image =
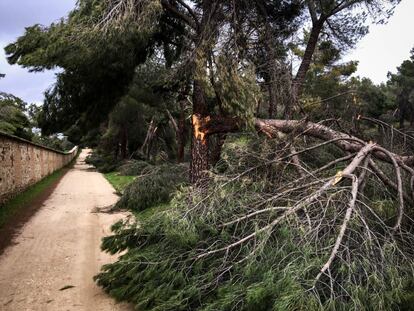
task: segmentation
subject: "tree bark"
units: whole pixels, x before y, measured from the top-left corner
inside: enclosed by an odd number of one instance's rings
[[[214,13],[220,3],[212,0],[204,0],[202,3],[203,14],[200,22],[199,30],[196,37],[195,44],[195,56],[193,62],[193,73],[194,77],[193,84],[193,104],[192,127],[191,155],[190,174],[190,179],[191,183],[196,184],[207,176],[206,172],[209,168],[209,144],[208,135],[199,130],[203,124],[210,119],[208,106],[206,102],[203,81],[207,75],[207,55],[209,55],[211,40],[214,40],[214,31],[217,17]]]
[[[209,119],[208,113],[206,105],[204,91],[202,86],[202,82],[195,78],[193,89],[193,104],[192,127],[191,163],[190,168],[190,180],[192,183],[196,183],[206,175],[203,173],[209,169],[209,143],[208,136],[202,131],[200,129],[205,120]]]
[[[141,147],[141,152],[148,160],[150,157],[151,148],[152,144],[152,141],[158,128],[157,127],[154,123],[154,119],[153,117],[148,127],[146,137],[142,146]]]
[[[186,142],[186,132],[185,111],[185,104],[186,100],[185,97],[180,100],[179,105],[180,103],[180,116],[178,122],[178,142],[179,140],[178,147],[178,155],[177,153],[178,158],[178,162],[180,163],[184,161],[184,154]]]
[[[180,94],[178,98],[178,102],[180,109],[180,115],[178,121],[178,123],[167,109],[167,112],[168,116],[173,126],[176,135],[177,145],[177,162],[179,163],[183,162],[184,158],[184,153],[186,141],[185,120],[185,110],[186,98],[185,94]]]
[[[291,96],[291,100],[287,102],[284,114],[284,119],[291,119],[293,114],[293,108],[298,105],[299,99],[305,79],[311,63],[313,55],[315,51],[319,38],[321,32],[325,21],[325,18],[322,16],[313,24],[309,38],[301,64],[295,77],[292,82]]]
[[[357,152],[367,143],[356,137],[332,129],[321,124],[297,120],[270,120],[256,119],[255,124],[257,130],[266,134],[267,136],[272,137],[276,136],[278,132],[288,133],[295,132],[302,133],[304,135],[321,139],[325,141],[330,141],[343,150],[349,152]],[[411,167],[414,166],[414,156],[402,156],[395,154],[391,155],[401,164],[406,165]],[[377,150],[372,153],[375,158],[386,162],[391,163],[389,156],[380,150]]]
[[[320,139],[326,141],[330,141],[344,151],[349,152],[359,152],[361,148],[367,144],[366,142],[361,139],[354,136],[337,131],[321,124],[300,120],[257,119],[256,119],[255,120],[255,126],[257,131],[263,133],[270,138],[277,137],[280,132],[287,134],[294,133],[300,134]],[[206,136],[221,133],[235,132],[240,131],[240,121],[235,118],[215,118],[205,122],[200,129]],[[390,153],[397,161],[399,165],[413,167],[414,165],[414,156],[401,156],[397,154]],[[371,154],[376,158],[385,162],[392,163],[388,155],[380,150],[376,150]]]
[[[211,147],[210,158],[210,162],[212,166],[216,165],[220,159],[223,145],[224,145],[226,138],[227,135],[224,133],[220,133],[218,134],[217,134],[214,140],[214,146]]]
[[[265,58],[266,76],[265,81],[267,85],[268,93],[269,97],[268,102],[268,117],[273,118],[276,116],[277,112],[277,66],[275,48],[276,48],[275,35],[270,24],[268,14],[262,2],[256,2],[258,12],[261,16],[261,20],[264,25],[264,46],[266,53]]]
[[[268,66],[267,70],[268,78],[268,88],[269,98],[268,117],[271,119],[275,117],[277,113],[277,66],[275,50],[275,44],[270,27],[266,21],[266,40],[267,60]]]
[[[126,127],[122,127],[121,134],[121,155],[122,159],[126,159],[127,155],[127,149],[128,139],[128,135]]]

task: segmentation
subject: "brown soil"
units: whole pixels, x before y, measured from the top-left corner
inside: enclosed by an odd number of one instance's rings
[[[29,221],[34,214],[43,206],[43,204],[49,197],[53,192],[63,177],[69,169],[64,167],[63,174],[48,187],[38,195],[29,203],[23,204],[19,210],[11,217],[7,223],[0,228],[0,256],[5,249],[13,243],[16,236],[20,233],[21,229],[25,223]]]
[[[14,237],[10,246],[6,248],[0,258],[0,310],[8,311],[23,310],[100,310],[104,311],[133,310],[129,305],[117,304],[93,282],[93,276],[99,272],[101,266],[116,259],[100,251],[100,242],[102,237],[108,234],[111,224],[127,215],[119,214],[95,213],[101,208],[115,203],[117,199],[114,190],[101,174],[91,171],[84,161],[89,150],[84,150],[75,164],[50,191],[50,196],[46,193],[19,218],[20,229],[8,232]]]

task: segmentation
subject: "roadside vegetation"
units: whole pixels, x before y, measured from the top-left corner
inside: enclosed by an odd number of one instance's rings
[[[175,164],[167,163],[156,165],[150,164],[144,161],[131,160],[118,167],[117,171],[103,174],[106,178],[113,186],[121,197],[115,207],[121,209],[127,209],[136,212],[142,211],[165,203],[169,203],[176,191],[182,186],[187,185],[188,173],[188,166],[184,164],[179,165]]]
[[[23,209],[28,208],[28,204],[33,204],[34,201],[47,191],[48,188],[53,186],[65,173],[65,169],[61,169],[46,177],[23,192],[19,194],[13,198],[0,205],[0,228],[11,221],[15,215],[22,211]]]
[[[41,112],[41,108],[33,104],[28,104],[21,99],[11,94],[0,92],[0,132],[18,137],[56,150],[61,151],[70,151],[75,145],[68,140],[65,136],[61,137],[57,134],[49,135],[42,135],[42,134],[39,128],[39,121],[42,115]]]
[[[88,161],[101,171],[122,195],[116,207],[132,211],[133,216],[114,225],[112,234],[103,240],[102,250],[121,255],[116,262],[104,266],[94,280],[117,299],[130,302],[140,310],[164,311],[171,310],[409,310],[413,302],[414,240],[414,51],[383,84],[377,85],[368,79],[354,76],[358,63],[354,61],[344,62],[344,55],[367,33],[370,23],[386,23],[399,1],[336,1],[214,1],[136,0],[98,1],[80,0],[68,18],[47,27],[33,26],[6,49],[9,62],[37,71],[60,67],[55,86],[47,91],[45,101],[38,117],[44,133],[64,132],[71,141],[95,148]]]
[[[176,191],[182,186],[186,185],[188,182],[188,166],[184,165],[165,164],[156,166],[137,177],[135,181],[130,184],[125,190],[122,197],[121,197],[116,206],[119,208],[128,209],[134,211],[140,211],[165,203],[169,203]]]

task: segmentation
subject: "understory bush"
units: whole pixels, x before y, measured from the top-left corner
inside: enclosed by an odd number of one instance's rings
[[[147,162],[138,160],[131,160],[120,166],[118,169],[119,174],[125,176],[137,176],[143,174],[149,173],[152,169],[152,165]]]
[[[104,173],[108,173],[116,170],[119,165],[119,161],[118,161],[111,155],[103,154],[95,151],[92,153],[87,157],[86,156],[85,162],[90,165],[93,165],[99,172]]]
[[[410,303],[414,267],[412,221],[404,212],[402,222],[398,225],[398,202],[395,191],[384,185],[377,175],[366,169],[370,152],[347,155],[340,161],[330,155],[340,153],[336,147],[318,146],[316,141],[307,141],[305,146],[299,141],[296,147],[301,168],[289,156],[292,151],[290,142],[253,140],[243,136],[229,138],[223,149],[222,159],[204,182],[197,186],[180,187],[167,207],[144,217],[122,221],[113,226],[113,234],[103,240],[103,249],[113,254],[121,253],[119,260],[105,266],[96,279],[99,285],[119,300],[131,302],[141,311],[194,310],[212,311],[241,310],[251,311],[270,310],[396,310]],[[152,180],[140,185],[136,183],[129,195],[144,196],[152,191],[158,193],[161,188],[153,188]],[[392,165],[384,163],[380,166],[385,172],[392,171]],[[341,173],[355,163],[355,168],[345,177]],[[402,180],[407,183],[407,172],[402,172]],[[157,174],[157,185],[163,175]],[[311,144],[316,148],[306,151]],[[307,172],[300,175],[300,168]]]
[[[127,172],[139,172],[140,175],[126,188],[116,207],[136,211],[141,211],[161,203],[169,202],[173,194],[180,186],[185,185],[188,179],[188,167],[183,164],[164,164],[156,166],[142,165],[144,164],[140,162],[131,168],[123,168],[124,173]]]

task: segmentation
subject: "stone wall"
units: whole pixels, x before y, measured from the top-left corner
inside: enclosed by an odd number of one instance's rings
[[[77,147],[73,148],[70,152],[61,152],[12,136],[0,132],[0,204],[59,169],[70,163],[77,153]]]

